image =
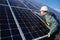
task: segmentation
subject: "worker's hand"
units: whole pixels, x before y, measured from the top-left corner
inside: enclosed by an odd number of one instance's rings
[[[48,34],[48,37],[50,37],[50,31]]]
[[[34,14],[35,15],[38,13],[35,11]]]

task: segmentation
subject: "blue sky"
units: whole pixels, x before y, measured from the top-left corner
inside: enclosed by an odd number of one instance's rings
[[[41,3],[45,4],[54,9],[60,12],[60,0],[40,0]]]

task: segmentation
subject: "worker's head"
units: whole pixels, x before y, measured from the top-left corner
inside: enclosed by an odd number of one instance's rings
[[[42,6],[40,10],[42,16],[44,16],[48,10],[48,7],[46,6]]]

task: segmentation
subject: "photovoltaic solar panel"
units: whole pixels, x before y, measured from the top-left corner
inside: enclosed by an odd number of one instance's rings
[[[12,6],[16,6],[24,8],[26,8],[24,4],[20,3],[22,2],[18,0],[9,0],[10,5]]]
[[[48,35],[49,31],[50,31],[46,26],[39,18],[30,11],[32,9],[32,10],[37,10],[37,8],[36,7],[34,7],[34,5],[30,4],[30,2],[27,1],[24,1],[24,2],[22,0],[0,0],[0,33],[1,35],[0,35],[0,40],[23,40],[25,36],[26,40],[32,40],[32,39],[35,39],[44,36],[44,35]],[[22,31],[22,33],[24,34],[24,37],[23,37],[23,35],[22,36],[20,31]],[[19,25],[20,28],[21,28],[21,30],[18,28],[18,25]],[[14,18],[14,15],[13,14],[15,14],[15,18]],[[3,4],[2,6],[1,4]],[[25,8],[24,10],[23,8]],[[29,10],[28,8],[30,8]],[[16,23],[16,21],[18,22]],[[12,7],[10,8],[10,7]],[[16,19],[15,19],[16,18]],[[18,24],[17,24],[18,23]]]
[[[0,6],[0,31],[1,37],[0,35],[0,40],[22,40],[22,39],[19,32],[14,20],[10,10],[8,6]]]
[[[7,6],[7,1],[5,0],[0,0],[0,4],[6,4]]]
[[[31,40],[45,35],[49,33],[49,30],[40,19],[39,19],[29,10],[24,9],[12,8],[15,15],[18,21],[21,28],[23,32],[25,37],[26,37],[27,40]]]

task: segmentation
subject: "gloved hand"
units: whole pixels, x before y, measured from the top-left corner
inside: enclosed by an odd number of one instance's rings
[[[35,11],[34,14],[35,15],[38,13]]]

